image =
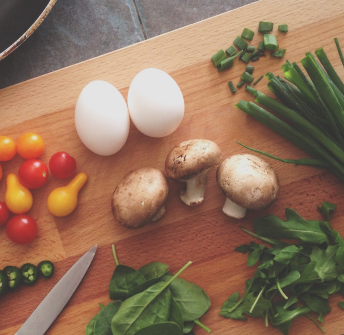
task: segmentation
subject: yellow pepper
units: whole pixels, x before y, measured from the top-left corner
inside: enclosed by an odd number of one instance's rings
[[[87,180],[87,175],[84,173],[80,173],[76,175],[68,185],[61,187],[55,189],[49,194],[47,202],[48,209],[51,214],[58,217],[63,217],[68,215],[73,212],[77,205],[78,199],[78,194],[81,188],[83,187]]]
[[[25,213],[30,210],[33,204],[33,198],[31,193],[29,189],[28,189],[20,183],[18,176],[11,172],[7,177],[7,187],[5,195],[5,202],[7,206],[10,211],[16,214],[21,214]]]

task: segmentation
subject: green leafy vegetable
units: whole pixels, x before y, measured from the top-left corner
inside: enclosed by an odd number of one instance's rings
[[[285,335],[289,334],[290,327],[295,318],[305,316],[314,323],[324,332],[318,321],[308,314],[314,312],[320,322],[324,322],[324,318],[331,310],[328,300],[330,295],[340,291],[344,297],[344,246],[342,237],[331,226],[329,218],[336,205],[324,201],[319,208],[328,221],[305,220],[294,210],[286,208],[286,221],[272,215],[257,218],[253,225],[255,232],[251,232],[243,228],[246,233],[271,245],[271,248],[252,242],[236,247],[235,251],[248,255],[247,266],[258,264],[254,276],[246,281],[244,293],[239,300],[239,292],[232,294],[223,304],[220,314],[226,318],[245,321],[249,316],[263,318],[266,326],[270,324]],[[340,307],[344,307],[344,303],[340,303]],[[284,241],[289,239],[290,243]]]
[[[94,335],[112,335],[111,324],[112,319],[115,314],[116,314],[122,303],[122,302],[118,300],[109,303],[103,308],[101,310],[98,314],[96,320],[95,318],[94,327]]]
[[[167,322],[162,322],[153,324],[144,328],[142,328],[135,333],[137,335],[163,335],[161,334],[168,335],[183,335],[182,331],[178,326],[178,325],[173,322],[165,321]]]

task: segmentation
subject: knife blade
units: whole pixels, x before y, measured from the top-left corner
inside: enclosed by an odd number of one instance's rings
[[[42,301],[21,327],[15,335],[43,335],[48,329],[63,309],[74,293],[87,271],[94,257],[98,245],[95,245],[78,260],[66,273],[52,289]]]

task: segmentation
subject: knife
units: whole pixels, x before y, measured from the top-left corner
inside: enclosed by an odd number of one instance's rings
[[[95,245],[78,260],[67,272],[52,289],[18,331],[15,335],[43,335],[48,329],[63,309],[77,288],[87,271],[94,257],[98,245]]]

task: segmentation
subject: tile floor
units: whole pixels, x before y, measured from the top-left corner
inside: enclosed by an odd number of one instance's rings
[[[58,0],[49,15],[28,40],[12,53],[0,62],[0,89],[94,57],[138,42],[210,17],[251,3],[258,0],[72,0]]]

